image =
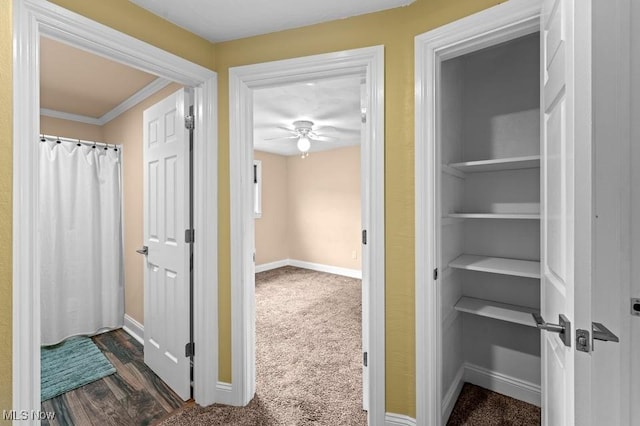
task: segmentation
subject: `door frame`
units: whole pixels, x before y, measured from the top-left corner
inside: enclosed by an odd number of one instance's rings
[[[439,267],[440,219],[439,185],[441,166],[439,156],[440,65],[443,61],[522,36],[540,31],[541,0],[511,0],[415,37],[415,243],[416,396],[417,425],[438,426],[442,424],[445,410],[450,410],[455,402],[455,391],[442,396],[442,358],[441,354],[442,336],[441,303],[438,279],[434,279],[432,271]]]
[[[370,425],[384,424],[385,410],[385,318],[384,310],[385,288],[384,171],[384,46],[364,48],[229,68],[230,129],[231,241],[231,288],[232,384],[222,383],[218,385],[228,390],[228,404],[243,406],[250,401],[255,393],[255,289],[250,274],[254,274],[252,195],[250,179],[253,154],[253,101],[252,90],[256,89],[317,79],[353,75],[366,76],[366,87],[370,109],[367,113],[366,129],[370,140],[362,146],[361,162],[369,187],[369,203],[361,207],[369,222],[361,224],[363,229],[367,229],[370,258],[368,270],[370,295],[369,300],[369,391],[370,399],[368,415]]]
[[[38,154],[36,140],[39,134],[40,99],[39,36],[45,35],[127,65],[194,88],[196,116],[196,127],[194,133],[194,227],[198,233],[194,246],[194,340],[198,342],[198,356],[194,360],[194,397],[197,403],[205,406],[216,402],[215,384],[218,377],[217,270],[217,73],[73,12],[43,0],[13,0],[13,40],[14,44],[13,75],[13,298],[12,354],[13,374],[13,409],[40,412],[40,343],[41,335],[39,259],[38,249],[38,179],[37,166]]]

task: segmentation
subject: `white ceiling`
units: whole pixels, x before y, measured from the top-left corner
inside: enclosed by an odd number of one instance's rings
[[[293,129],[292,123],[300,119],[314,122],[313,128],[322,136],[321,140],[311,141],[310,153],[360,144],[361,118],[361,79],[357,77],[344,78],[318,81],[311,83],[301,83],[259,90],[254,91],[254,149],[286,156],[301,154],[297,148],[297,139],[265,140],[272,138],[288,137],[292,134],[283,128]]]
[[[412,4],[414,0],[270,0],[180,0],[129,0],[132,2],[210,41],[215,42],[237,39],[320,23]]]

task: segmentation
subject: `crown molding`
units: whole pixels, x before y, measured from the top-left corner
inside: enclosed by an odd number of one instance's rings
[[[54,118],[66,120],[79,122],[87,124],[100,126],[104,124],[97,118],[82,115],[74,114],[56,110],[44,108],[40,108],[40,115]]]
[[[123,113],[127,111],[139,103],[163,89],[171,83],[169,80],[159,77],[146,86],[100,117],[98,118],[44,108],[40,108],[40,114],[45,116],[99,126],[103,126]]]

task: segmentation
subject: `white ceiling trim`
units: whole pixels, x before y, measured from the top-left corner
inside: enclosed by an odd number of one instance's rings
[[[92,125],[102,126],[103,124],[99,118],[96,118],[82,115],[74,114],[66,112],[45,108],[40,108],[40,115],[49,117],[71,121],[79,122]]]
[[[106,124],[117,117],[149,97],[168,86],[172,82],[164,78],[159,77],[138,91],[108,112],[98,118],[76,114],[44,108],[40,108],[40,114],[44,116],[89,124],[93,125],[102,126]]]

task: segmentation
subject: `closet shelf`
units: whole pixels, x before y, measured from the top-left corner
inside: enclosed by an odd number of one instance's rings
[[[462,179],[465,179],[466,177],[465,173],[458,169],[450,166],[449,165],[445,165],[443,164],[441,169],[443,173]]]
[[[504,258],[473,255],[468,255],[464,254],[451,261],[448,266],[453,268],[515,276],[534,278],[541,278],[540,269],[540,262]]]
[[[540,168],[540,155],[533,156],[529,156],[505,158],[455,163],[449,164],[448,167],[458,170],[464,173],[499,171],[535,168]]]
[[[533,327],[535,328],[536,324],[531,313],[539,313],[539,310],[532,308],[486,300],[468,297],[461,297],[455,305],[455,309],[459,311],[477,315]]]
[[[528,214],[518,213],[452,213],[448,214],[448,218],[473,219],[505,219],[536,220],[540,220],[540,214],[526,213]]]

